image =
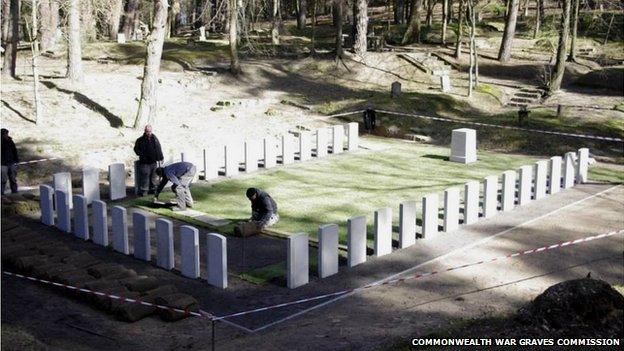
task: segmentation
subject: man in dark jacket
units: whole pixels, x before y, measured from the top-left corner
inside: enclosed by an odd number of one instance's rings
[[[134,151],[139,157],[138,165],[139,177],[139,196],[145,196],[147,192],[153,193],[157,181],[155,171],[157,167],[157,162],[161,162],[164,159],[161,146],[156,136],[152,133],[152,129],[151,125],[146,125],[142,136],[135,141]]]
[[[186,162],[177,162],[162,168],[163,167],[158,167],[155,172],[161,179],[159,184],[155,191],[155,195],[154,202],[158,201],[158,196],[170,180],[173,184],[171,188],[176,195],[176,206],[171,209],[174,211],[182,211],[186,210],[186,207],[193,207],[193,199],[190,190],[190,185],[196,173],[196,167],[192,163]]]
[[[1,136],[1,194],[4,196],[7,179],[10,183],[11,192],[15,194],[18,190],[18,187],[16,179],[17,171],[17,164],[19,160],[15,144],[9,135],[9,131],[3,127],[0,132]]]
[[[250,222],[255,223],[259,230],[273,225],[278,222],[279,218],[277,211],[277,204],[271,196],[263,190],[255,188],[249,188],[246,192],[246,197],[251,201],[252,214]]]

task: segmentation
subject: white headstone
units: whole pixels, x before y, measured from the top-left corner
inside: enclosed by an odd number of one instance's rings
[[[303,131],[299,133],[299,153],[300,157],[299,160],[301,161],[305,161],[310,160],[312,156],[311,153],[311,133],[306,131]]]
[[[57,227],[62,231],[69,233],[71,232],[71,223],[69,203],[69,196],[65,191],[61,190],[55,190],[55,199],[57,215]]]
[[[288,134],[282,136],[282,140],[281,144],[282,148],[282,165],[291,164],[294,162],[294,144],[292,136]]]
[[[347,222],[347,236],[348,258],[348,266],[353,267],[366,261],[366,247],[367,239],[366,216],[356,216],[348,219]]]
[[[484,178],[484,191],[483,210],[483,214],[484,218],[489,218],[497,214],[498,208],[498,176],[488,176]]]
[[[87,204],[91,204],[95,200],[100,200],[99,175],[99,170],[95,168],[88,168],[82,170],[82,180],[83,194],[87,200]]]
[[[244,156],[245,172],[247,173],[254,172],[258,170],[259,151],[259,147],[257,141],[246,140],[244,148]]]
[[[352,122],[347,124],[348,137],[347,148],[350,151],[354,151],[358,149],[359,145],[359,127],[358,123],[354,122]]]
[[[157,264],[158,266],[167,270],[174,268],[174,256],[173,233],[173,223],[169,220],[162,218],[158,218],[155,222],[156,237],[157,243]]]
[[[392,253],[392,212],[391,208],[381,208],[374,212],[374,221],[375,237],[374,244],[375,256],[378,257]]]
[[[519,178],[520,177],[518,193],[518,205],[521,206],[526,204],[530,202],[531,198],[532,190],[532,184],[533,166],[527,166],[529,165],[520,167],[519,174],[520,172]]]
[[[287,287],[293,289],[306,284],[309,282],[309,261],[308,238],[308,233],[298,233],[289,236],[288,239],[287,274]]]
[[[440,76],[440,80],[441,88],[442,92],[450,92],[451,90],[451,84],[450,77],[447,75],[442,75]]]
[[[316,157],[319,158],[326,157],[328,153],[328,142],[329,138],[328,137],[330,130],[327,128],[321,128],[317,130],[316,137]]]
[[[589,148],[579,148],[578,152],[577,173],[576,171],[577,176],[576,179],[578,183],[586,183],[588,180],[589,156]]]
[[[344,144],[344,127],[341,125],[335,125],[333,126],[332,127],[332,153],[334,154],[338,154],[343,152]]]
[[[151,261],[151,243],[150,230],[148,220],[148,216],[144,213],[134,209],[133,216],[133,223],[134,245],[134,257],[146,261]]]
[[[227,253],[227,243],[226,238],[222,235],[214,233],[209,233],[207,236],[207,280],[209,284],[225,290],[228,284]]]
[[[89,225],[87,207],[87,201],[85,197],[81,195],[73,195],[74,205],[74,224],[75,228],[74,232],[75,236],[84,240],[89,240]]]
[[[318,274],[321,279],[332,275],[338,273],[339,262],[338,257],[338,242],[339,244],[338,227],[336,224],[328,224],[319,226],[318,233],[319,244],[318,245]]]
[[[422,198],[422,238],[425,238],[431,235],[434,235],[438,233],[438,221],[439,203],[438,194],[428,194]]]
[[[464,224],[469,225],[477,222],[479,215],[479,182],[475,181],[470,181],[465,183],[464,198]]]
[[[126,38],[125,33],[118,33],[117,36],[117,43],[120,44],[125,44],[126,42]]]
[[[41,221],[42,223],[49,226],[53,226],[55,221],[54,202],[54,189],[47,185],[40,185],[39,189],[40,191],[40,199]]]
[[[567,189],[574,186],[575,176],[575,152],[569,152],[565,154],[563,174],[563,189]]]
[[[239,174],[239,165],[238,152],[239,154],[238,147],[234,144],[229,144],[224,146],[225,164],[225,176],[230,177],[235,176]]]
[[[204,174],[205,180],[209,180],[218,178],[219,171],[223,165],[224,157],[223,152],[223,148],[219,147],[210,147],[203,150],[203,164]]]
[[[267,169],[274,168],[277,163],[277,145],[275,138],[269,136],[269,137],[264,138],[263,143],[263,152],[264,168]]]
[[[399,204],[399,248],[405,248],[415,244],[416,238],[416,201],[407,201]]]
[[[548,162],[545,160],[541,160],[536,162],[535,169],[535,200],[541,199],[546,196],[547,176]]]
[[[501,208],[503,212],[512,210],[515,206],[516,182],[516,172],[511,170],[503,172],[503,178],[502,201]]]
[[[550,164],[549,187],[549,194],[554,194],[559,192],[561,187],[561,176],[562,158],[559,156],[554,156],[550,158]]]
[[[199,246],[198,230],[196,228],[185,225],[180,227],[180,237],[181,259],[181,274],[186,277],[193,278],[198,278],[200,275]]]
[[[450,188],[445,190],[444,197],[444,231],[448,233],[453,231],[457,229],[459,225],[460,193],[460,188]]]
[[[128,225],[127,224],[127,211],[124,207],[120,206],[114,206],[111,210],[112,225],[113,243],[113,249],[118,252],[129,255]]]
[[[207,40],[206,35],[206,30],[205,26],[200,26],[199,29],[199,41],[205,41]]]
[[[54,191],[60,190],[64,192],[68,195],[68,204],[70,209],[74,208],[73,207],[72,191],[71,174],[68,172],[60,172],[53,175]]]
[[[451,152],[450,161],[467,164],[477,161],[476,140],[476,132],[474,129],[464,128],[459,129],[452,130]]]
[[[108,170],[109,189],[110,199],[113,200],[121,199],[126,197],[126,187],[125,180],[126,176],[125,169],[125,165],[122,163],[117,163],[109,165]],[[135,177],[137,180],[138,174]],[[139,184],[135,182],[136,186]]]
[[[105,202],[99,200],[95,200],[92,204],[93,232],[93,243],[106,247],[109,245],[107,206]]]

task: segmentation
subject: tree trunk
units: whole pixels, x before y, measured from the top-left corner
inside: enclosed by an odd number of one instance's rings
[[[134,33],[134,29],[135,27],[134,23],[135,19],[135,14],[138,9],[139,4],[139,0],[127,0],[127,1],[123,18],[123,22],[121,31],[124,33],[127,39],[130,39]]]
[[[42,111],[41,100],[39,93],[39,85],[38,60],[39,54],[38,31],[37,6],[36,0],[32,0],[31,13],[32,18],[31,39],[32,63],[34,90],[35,114],[35,124],[41,123],[43,120],[42,115],[43,109]]]
[[[167,0],[154,0],[154,12],[153,27],[147,39],[147,47],[143,78],[141,88],[141,97],[137,114],[133,127],[136,129],[142,129],[144,125],[154,123],[157,116],[157,93],[158,79],[160,68],[160,63],[162,54],[167,18],[168,3]]]
[[[553,74],[552,75],[548,88],[548,93],[551,94],[559,90],[561,86],[562,81],[565,70],[566,49],[566,45],[568,38],[570,24],[571,0],[563,0],[561,23],[559,31],[559,40],[557,52],[557,56]]]
[[[498,60],[502,63],[508,62],[511,56],[512,46],[515,31],[519,4],[519,0],[510,0],[510,5],[509,14],[506,21],[504,33],[499,52]]]
[[[7,38],[9,38],[10,23],[11,13],[11,0],[2,0],[2,11],[1,16],[2,26],[1,40],[3,48],[7,42]]]
[[[478,67],[475,36],[476,36],[476,24],[475,7],[474,0],[468,0],[468,17],[470,24],[470,42],[469,46],[470,48],[470,57],[469,80],[469,90],[468,97],[471,97],[474,89],[476,85],[478,72]]]
[[[433,18],[433,11],[435,7],[437,0],[428,0],[427,3],[426,26],[430,27],[432,26]]]
[[[406,31],[402,40],[403,45],[416,42],[420,43],[420,15],[422,3],[422,0],[413,0],[413,9],[410,18],[407,30]]]
[[[39,2],[40,18],[40,37],[41,35],[40,47],[42,51],[48,51],[52,49],[56,43],[58,26],[59,24],[59,3],[55,0],[44,0]]]
[[[399,24],[403,23],[404,13],[404,0],[394,0],[393,4],[394,24]]]
[[[79,4],[81,21],[82,39],[86,42],[92,42],[96,40],[97,33],[96,26],[96,20],[94,14],[92,1],[81,1],[81,4]]]
[[[465,0],[459,0],[458,28],[457,33],[455,52],[455,58],[460,60],[461,56],[461,51],[463,31],[463,26],[464,18],[463,20],[464,12],[464,4]]]
[[[446,44],[447,25],[448,21],[448,0],[443,0],[443,8],[442,21],[443,19],[442,28],[442,44]]]
[[[9,28],[5,44],[4,60],[2,72],[3,77],[7,78],[11,77],[16,78],[16,67],[17,51],[19,39],[19,28],[20,6],[20,0],[10,0],[10,9],[9,13],[10,15]]]
[[[579,6],[580,0],[573,0],[573,5],[574,7],[572,11],[572,18],[571,22],[572,26],[571,41],[570,49],[568,59],[567,61],[576,62],[576,46],[577,34],[579,15]]]
[[[368,7],[367,0],[357,0],[357,29],[355,41],[354,48],[355,53],[359,55],[364,55],[367,51],[367,47],[368,15],[367,17]]]
[[[280,45],[280,31],[281,21],[280,4],[280,0],[272,0],[272,28],[271,32],[272,38],[272,45]]]
[[[83,72],[81,58],[81,44],[80,21],[80,0],[69,0],[68,27],[68,50],[67,73],[67,77],[73,82],[82,82],[83,78]]]
[[[315,48],[315,33],[317,21],[316,22],[317,8],[317,0],[312,0],[312,8],[311,29],[311,45],[310,52],[312,56],[316,53]]]
[[[301,30],[305,28],[306,21],[307,7],[307,0],[298,0],[299,6],[297,18],[297,27],[300,31]]]
[[[230,70],[233,75],[236,76],[241,73],[241,69],[237,50],[238,40],[237,36],[238,12],[237,0],[228,0],[229,14],[229,34],[230,56],[231,59]]]
[[[121,15],[123,8],[123,4],[122,0],[112,0],[111,9],[111,13],[109,19],[109,40],[116,40],[119,29]]]
[[[536,0],[536,13],[535,26],[533,35],[533,39],[536,39],[538,36],[540,31],[541,17],[542,19],[541,13],[542,15],[542,6],[543,0]]]
[[[335,47],[336,55],[336,59],[343,58],[343,47],[342,43],[343,41],[342,37],[343,31],[342,27],[343,27],[343,0],[334,0],[335,4],[336,20],[337,20],[336,27]]]

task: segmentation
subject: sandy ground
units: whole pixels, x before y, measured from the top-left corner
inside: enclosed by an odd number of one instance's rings
[[[586,276],[589,271],[593,277],[614,284],[624,284],[622,253],[623,235],[611,237],[540,253],[475,266],[395,285],[382,286],[357,293],[230,320],[240,326],[217,323],[217,350],[288,350],[295,349],[312,350],[377,349],[398,341],[404,341],[448,326],[463,319],[496,316],[514,311],[551,285],[564,280]],[[622,216],[624,187],[610,185],[586,184],[563,192],[457,231],[418,241],[416,245],[381,258],[369,258],[369,262],[352,269],[341,266],[340,274],[321,280],[313,277],[309,285],[293,290],[274,284],[257,287],[230,276],[231,287],[224,292],[207,286],[204,281],[185,279],[178,275],[69,237],[64,240],[89,252],[96,257],[112,259],[142,273],[154,275],[197,297],[203,309],[218,315],[360,286],[395,276],[436,271],[511,253],[603,233],[624,228]],[[52,349],[210,349],[210,322],[196,318],[170,324],[151,317],[132,324],[123,323],[38,284],[2,276],[2,323],[25,330]],[[26,220],[22,226],[56,235],[62,234]],[[75,329],[76,325],[88,331]]]

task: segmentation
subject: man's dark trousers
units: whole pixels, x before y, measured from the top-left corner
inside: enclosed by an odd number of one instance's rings
[[[149,191],[149,193],[153,193],[156,185],[158,181],[155,171],[157,167],[157,163],[145,164],[139,163],[138,165],[140,176],[140,183],[139,189],[140,195],[143,195]]]

